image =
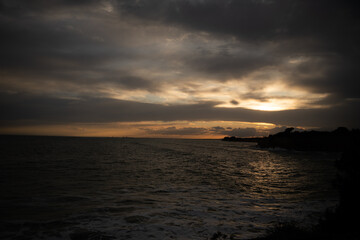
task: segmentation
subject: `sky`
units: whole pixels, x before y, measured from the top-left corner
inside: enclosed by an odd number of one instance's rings
[[[74,1],[68,0],[0,0],[0,134],[18,134],[82,136],[174,137],[179,138],[220,138],[226,136],[253,137],[270,135],[291,126],[300,129],[334,129],[341,126],[351,129],[360,127],[360,18],[358,1],[310,0],[81,0]]]

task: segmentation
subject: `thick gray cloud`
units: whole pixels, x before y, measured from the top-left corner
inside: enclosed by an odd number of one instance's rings
[[[257,136],[258,134],[256,129],[254,128],[240,128],[226,129],[222,129],[216,128],[218,129],[215,129],[214,133],[226,135],[231,136],[244,137],[248,137]]]
[[[116,38],[112,39],[112,27],[105,27],[106,31],[100,24],[109,24],[112,19],[102,11],[96,9],[103,7],[104,1],[0,1],[0,31],[2,36],[0,40],[0,50],[2,54],[0,61],[1,89],[11,88],[15,83],[18,87],[23,83],[34,83],[40,85],[46,85],[50,82],[57,88],[67,84],[78,91],[85,88],[95,90],[110,84],[123,89],[146,89],[150,91],[156,90],[157,83],[135,74],[128,68],[121,67],[125,62],[134,61],[135,56],[139,54],[135,51],[131,51]],[[30,89],[20,89],[25,91]]]
[[[103,68],[103,64],[113,61],[127,61],[137,55],[124,47],[113,45],[101,32],[99,26],[85,27],[93,13],[98,19],[98,24],[107,24],[105,14],[94,10],[86,14],[88,10],[100,8],[106,4],[110,4],[119,10],[119,21],[126,22],[134,18],[141,19],[137,26],[155,24],[181,27],[195,31],[203,31],[218,36],[236,37],[241,43],[241,48],[246,48],[247,52],[233,53],[238,43],[222,44],[217,52],[201,47],[191,55],[178,57],[189,69],[219,80],[225,80],[232,77],[240,77],[265,67],[277,66],[288,57],[308,56],[309,60],[290,70],[282,68],[280,70],[288,73],[290,77],[289,81],[294,85],[306,87],[314,92],[329,93],[344,98],[359,98],[359,81],[360,73],[357,66],[359,51],[357,44],[360,40],[359,19],[357,11],[359,4],[355,1],[315,1],[293,0],[259,1],[255,0],[235,1],[212,0],[208,1],[187,0],[100,1],[27,1],[18,0],[12,1],[2,0],[0,4],[1,21],[0,28],[2,35],[0,46],[2,54],[0,65],[2,69],[11,70],[29,75],[35,78],[53,78],[63,81],[69,79],[75,82],[98,82],[115,80],[117,75]],[[63,14],[67,11],[74,14],[79,12],[87,17],[82,20],[74,18],[59,18],[55,21],[44,17],[52,13]],[[123,81],[121,76],[118,81],[123,86],[131,88],[148,88],[150,84],[146,81],[138,81],[134,85],[127,81]],[[94,80],[87,76],[90,68],[100,76]],[[99,34],[100,36],[91,35],[89,32]],[[74,77],[74,71],[80,73]],[[138,80],[140,76],[131,76]],[[89,30],[87,34],[84,30]]]
[[[1,124],[96,122],[136,121],[214,120],[264,122],[293,126],[336,126],[359,127],[360,72],[359,67],[360,18],[358,12],[360,4],[356,1],[312,0],[211,0],[207,1],[197,0],[83,0],[79,1],[61,0],[52,1],[0,0],[0,94]],[[252,88],[246,93],[239,93],[239,99],[233,96],[226,102],[238,107],[242,100],[251,99],[266,102],[269,98],[261,89],[274,83],[271,73],[281,75],[281,80],[291,87],[303,89],[311,93],[327,94],[324,98],[313,102],[314,108],[270,112],[256,111],[243,108],[221,108],[215,106],[222,103],[218,98],[208,98],[209,92],[202,100],[192,99],[192,104],[169,103],[168,97],[147,97],[146,102],[134,102],[138,94],[166,92],[168,87],[175,87],[188,94],[199,92],[206,86],[195,79],[217,81],[221,83],[234,79],[238,81],[249,81],[246,77],[252,75],[252,82],[246,82]],[[217,129],[163,129],[164,133],[185,134],[204,131],[237,135],[250,134],[253,129],[223,129]],[[125,98],[121,91],[133,91],[131,98]],[[194,88],[187,88],[186,81],[193,83]],[[113,95],[124,100],[110,99]],[[282,98],[281,94],[272,98]],[[315,108],[320,105],[328,108]]]
[[[146,128],[140,128],[147,133],[153,135],[173,136],[194,135],[222,135],[240,137],[247,137],[266,136],[270,134],[274,134],[279,132],[283,132],[288,126],[276,127],[271,129],[265,130],[258,130],[255,128],[233,128],[229,127],[226,129],[220,126],[208,128],[200,127],[169,127],[156,129]],[[301,129],[295,128],[295,131],[304,131]]]
[[[357,1],[348,1],[322,0],[318,1],[304,0],[288,0],[262,1],[255,0],[235,1],[212,0],[208,1],[186,0],[163,1],[155,0],[145,1],[122,1],[120,8],[122,12],[147,21],[159,22],[165,24],[174,24],[189,29],[236,37],[240,41],[260,47],[265,44],[271,44],[271,51],[268,56],[237,58],[224,58],[224,56],[210,57],[202,56],[198,61],[190,62],[194,67],[204,71],[233,74],[242,69],[249,71],[266,66],[270,66],[279,63],[279,58],[302,56],[306,56],[310,59],[291,72],[293,85],[304,86],[313,91],[337,95],[343,98],[352,97],[360,98],[360,89],[358,61],[360,50],[357,46],[360,39],[360,18],[358,12],[360,5]],[[307,75],[303,76],[304,71]]]
[[[246,1],[220,0],[199,1],[197,0],[175,0],[171,1],[161,0],[148,0],[130,1],[121,1],[119,5],[122,12],[130,14],[143,19],[171,23],[194,29],[224,34],[234,35],[240,39],[256,41],[287,39],[295,38],[306,39],[306,38],[328,40],[327,44],[322,48],[349,49],[350,45],[336,46],[336,41],[344,39],[354,44],[356,39],[350,39],[348,35],[337,36],[338,33],[349,34],[358,33],[358,22],[359,18],[357,11],[360,4],[356,1],[349,1],[321,0],[317,1],[303,0],[294,0],[290,1],[284,0],[244,0]],[[329,36],[336,37],[335,39],[328,39]],[[358,39],[359,35],[355,35],[354,38]]]
[[[163,135],[176,135],[180,136],[185,135],[200,135],[208,133],[208,130],[205,128],[195,128],[191,127],[185,128],[168,127],[166,127],[168,128],[156,129],[142,129],[144,130],[148,133],[150,134]]]
[[[150,134],[163,135],[175,135],[179,136],[186,135],[224,135],[240,137],[244,137],[263,136],[263,132],[259,133],[255,128],[239,128],[229,129],[225,130],[225,128],[219,126],[217,127],[208,128],[194,127],[181,127],[183,128],[169,127],[165,128],[155,129],[144,128],[145,132]]]
[[[9,124],[40,123],[52,124],[61,123],[99,123],[133,121],[175,121],[179,120],[198,121],[234,121],[257,122],[265,122],[288,126],[306,126],[313,127],[320,126],[334,128],[341,126],[346,126],[351,128],[358,127],[360,120],[360,102],[353,102],[345,106],[341,106],[328,109],[317,109],[295,110],[277,111],[273,112],[252,110],[240,108],[223,108],[213,107],[217,104],[213,102],[207,102],[189,105],[183,105],[167,106],[159,104],[152,104],[102,98],[67,99],[51,98],[44,96],[35,96],[20,94],[3,94],[0,95],[0,110],[2,113],[0,120],[3,125]],[[224,134],[236,133],[237,129],[213,129],[219,132],[220,130]]]

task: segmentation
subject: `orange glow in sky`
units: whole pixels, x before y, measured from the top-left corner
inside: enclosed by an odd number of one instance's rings
[[[241,128],[245,137],[267,136],[269,134],[269,130],[276,127],[274,124],[264,123],[239,122],[235,121],[195,121],[191,122],[187,121],[165,122],[159,121],[146,121],[144,122],[121,122],[115,123],[93,124],[49,125],[25,126],[0,129],[5,134],[45,135],[70,136],[93,137],[120,137],[171,138],[186,138],[209,139],[219,139],[231,135],[235,135]]]

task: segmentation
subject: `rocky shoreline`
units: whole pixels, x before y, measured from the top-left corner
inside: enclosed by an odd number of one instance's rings
[[[310,229],[305,229],[298,227],[296,223],[278,223],[271,229],[269,229],[267,234],[253,240],[302,240],[307,239],[311,240],[326,239],[346,239],[351,240],[360,239],[360,231],[357,220],[360,215],[360,208],[359,197],[357,192],[360,188],[360,130],[354,130],[349,131],[345,128],[339,128],[331,132],[319,132],[315,131],[301,132],[293,132],[294,128],[288,128],[283,132],[263,138],[256,138],[259,147],[264,148],[275,148],[277,147],[291,150],[308,151],[317,151],[342,152],[342,158],[336,161],[336,166],[338,170],[338,175],[337,184],[340,196],[338,205],[335,210],[327,210],[317,224]],[[238,140],[238,138],[227,138],[223,141],[246,141],[247,139]],[[223,235],[217,234],[214,239],[228,239]]]
[[[259,144],[257,146],[261,148],[281,148],[290,150],[307,151],[317,151],[338,152],[342,152],[345,150],[360,138],[360,130],[349,130],[343,127],[340,127],[335,130],[330,132],[322,131],[305,131],[301,132],[297,131],[293,131],[295,128],[288,128],[283,132],[278,133],[267,137],[255,138],[238,138],[234,136],[230,137],[225,137],[222,141],[241,142],[256,142]]]

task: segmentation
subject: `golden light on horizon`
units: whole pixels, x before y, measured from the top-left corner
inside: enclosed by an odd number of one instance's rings
[[[138,122],[123,122],[101,123],[96,123],[92,124],[86,123],[61,124],[47,125],[39,125],[15,126],[0,130],[4,134],[46,135],[49,136],[68,136],[91,137],[125,137],[148,138],[172,138],[219,139],[229,135],[235,135],[237,130],[240,129],[249,131],[248,137],[267,135],[270,129],[275,128],[276,124],[257,122],[225,121],[172,121],[168,122],[160,121],[140,121]]]

